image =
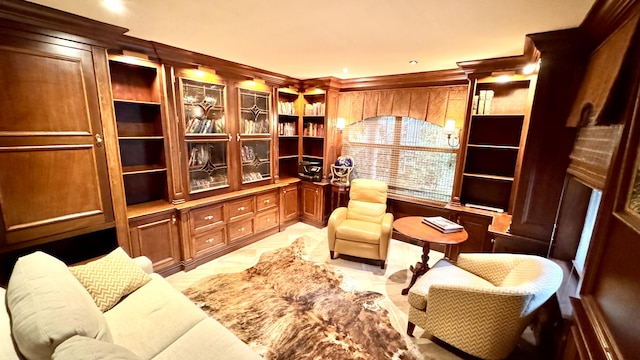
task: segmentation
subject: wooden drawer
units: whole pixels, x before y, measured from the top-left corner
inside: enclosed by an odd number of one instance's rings
[[[271,228],[278,225],[278,212],[277,208],[272,210],[263,212],[258,214],[255,218],[255,232],[259,232],[263,230]]]
[[[195,235],[192,237],[193,241],[193,248],[196,256],[222,248],[226,245],[225,236],[226,229],[223,225],[222,227],[210,228]]]
[[[256,205],[257,211],[259,211],[271,208],[277,206],[277,192],[271,192],[269,193],[261,194],[256,196]]]
[[[193,247],[195,251],[195,255],[198,256],[203,253],[209,252],[225,246],[225,227],[223,226],[218,228],[209,229],[193,236]]]
[[[220,225],[224,223],[223,206],[224,205],[220,204],[192,210],[190,213],[190,219],[192,227],[195,233],[198,233],[214,226]]]
[[[237,222],[228,226],[229,234],[229,241],[232,242],[254,233],[254,219],[253,218],[246,220]]]
[[[228,212],[229,220],[232,221],[243,216],[243,215],[255,213],[254,212],[255,205],[253,196],[234,201],[227,204],[228,208]]]

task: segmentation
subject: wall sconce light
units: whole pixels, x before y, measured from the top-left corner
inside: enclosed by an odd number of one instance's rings
[[[344,118],[337,118],[336,124],[336,128],[340,131],[342,131],[346,126],[346,122]]]
[[[456,121],[453,119],[447,119],[443,130],[444,132],[447,136],[447,141],[449,146],[451,147],[455,147],[459,146],[459,130],[456,126]]]

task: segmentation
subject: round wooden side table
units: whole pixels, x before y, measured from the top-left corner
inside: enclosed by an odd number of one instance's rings
[[[415,283],[418,277],[424,275],[429,269],[428,263],[430,247],[430,243],[433,243],[445,245],[445,258],[454,261],[457,259],[458,249],[458,245],[468,239],[468,233],[464,230],[452,233],[443,233],[436,229],[426,224],[422,223],[423,216],[409,216],[397,219],[393,223],[393,228],[399,232],[413,239],[423,247],[423,253],[420,261],[415,266],[410,266],[413,275],[410,283],[408,287],[402,290],[402,295],[407,295],[410,289]]]
[[[339,183],[332,183],[331,186],[332,195],[331,196],[331,203],[332,211],[338,207],[343,206],[347,206],[349,198],[350,185],[343,184]]]

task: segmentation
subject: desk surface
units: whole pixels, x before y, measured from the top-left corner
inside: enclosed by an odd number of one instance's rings
[[[397,231],[414,239],[417,240],[430,243],[435,243],[447,245],[453,245],[461,243],[467,240],[468,234],[464,229],[459,232],[445,234],[430,226],[422,223],[423,216],[409,216],[397,219],[393,222],[393,226]]]

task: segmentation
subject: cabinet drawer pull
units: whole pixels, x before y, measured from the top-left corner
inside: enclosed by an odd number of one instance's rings
[[[242,232],[246,229],[243,227],[241,228],[237,231]]]
[[[213,216],[211,215],[207,215],[209,216],[205,216],[204,219],[208,221],[208,220],[212,220],[213,218]]]
[[[212,243],[215,239],[214,238],[210,238],[210,239],[205,240],[205,243]]]
[[[242,211],[246,209],[245,208],[244,206],[241,207],[240,208],[239,206],[238,211]]]
[[[172,224],[175,224],[177,220],[175,215],[173,215],[172,214],[171,219]]]
[[[270,202],[270,200],[266,199],[268,200],[264,200],[265,205],[266,204],[269,204]]]
[[[270,218],[268,218],[267,217],[266,222],[270,222]]]

